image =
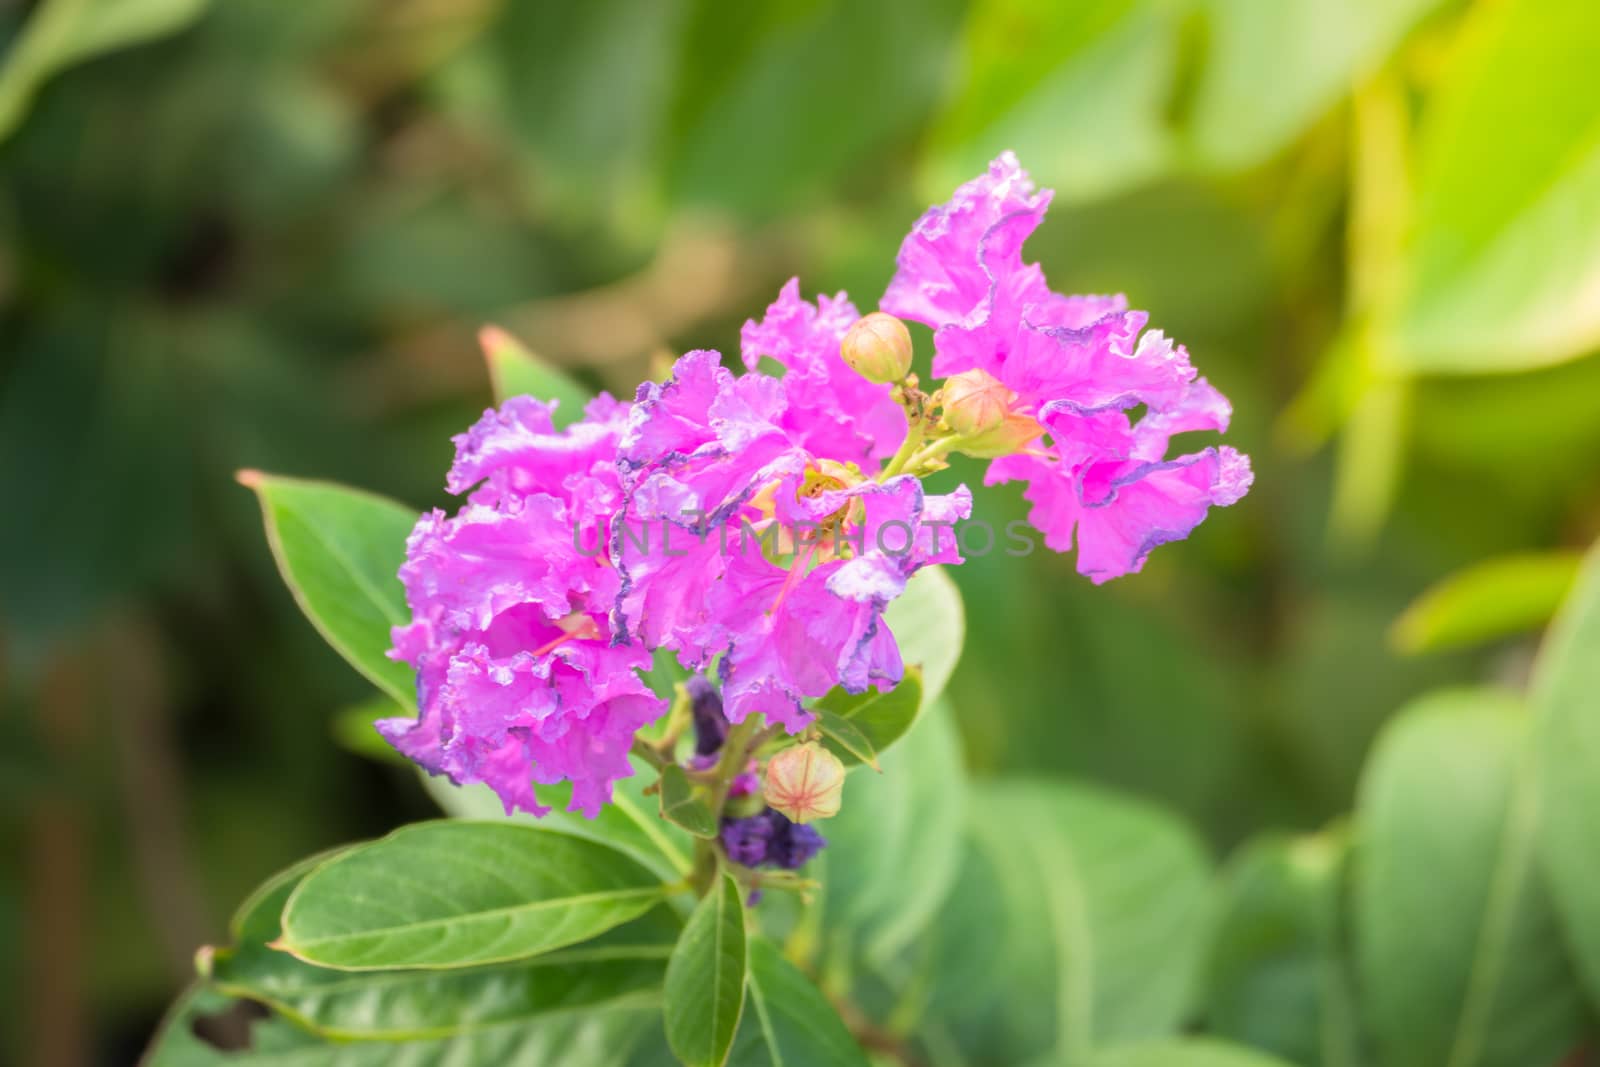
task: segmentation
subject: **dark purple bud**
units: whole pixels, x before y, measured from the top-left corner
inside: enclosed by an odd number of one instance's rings
[[[686,689],[691,701],[692,716],[695,733],[695,753],[700,756],[710,755],[719,751],[725,741],[729,726],[723,711],[722,701],[715,687],[703,677],[696,675],[686,682]]]
[[[728,819],[724,821],[721,833],[722,846],[731,861],[748,867],[756,867],[767,860],[775,828],[769,811],[748,818]]]
[[[825,846],[826,840],[813,826],[794,823],[779,812],[769,811],[773,826],[766,855],[769,862],[782,869],[795,870],[801,868]]]

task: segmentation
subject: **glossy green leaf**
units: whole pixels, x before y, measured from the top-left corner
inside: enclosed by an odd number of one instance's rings
[[[907,667],[901,682],[887,692],[871,689],[861,694],[850,694],[837,687],[818,701],[819,723],[828,747],[847,764],[862,762],[877,766],[877,757],[911,728],[924,704],[921,668]]]
[[[1600,24],[1587,0],[1522,0],[1473,8],[1464,36],[1424,114],[1416,195],[1415,237],[1410,254],[1410,280],[1400,312],[1396,358],[1410,370],[1465,372],[1516,370],[1578,356],[1600,345],[1600,186],[1600,72],[1592,57],[1600,50]]]
[[[406,539],[417,519],[416,511],[376,495],[328,483],[287,478],[246,470],[239,479],[258,495],[274,557],[297,602],[319,632],[352,666],[403,707],[415,708],[414,676],[410,667],[387,658],[391,627],[410,621],[397,571],[404,559]]]
[[[960,592],[943,567],[928,567],[917,572],[908,583],[904,594],[890,603],[884,618],[898,643],[903,663],[922,668],[922,707],[928,707],[942,694],[959,660],[965,639],[965,616]]]
[[[864,733],[848,719],[820,704],[811,709],[815,716],[815,726],[820,731],[823,744],[846,764],[865,764],[881,772],[876,748]]]
[[[667,957],[682,923],[665,905],[594,940],[531,960],[485,967],[438,971],[415,970],[350,973],[311,966],[283,952],[265,947],[281,934],[280,915],[291,894],[308,873],[328,858],[323,856],[304,861],[274,877],[247,900],[231,925],[235,945],[204,953],[202,959],[208,976],[218,991],[267,1003],[273,1010],[324,1037],[342,1040],[419,1040],[487,1027],[528,1022],[554,1013],[603,1010],[631,1005],[657,1007]]]
[[[940,703],[921,716],[904,741],[882,756],[883,775],[853,775],[848,779],[840,813],[819,826],[830,843],[821,855],[822,906],[828,938],[842,938],[852,955],[869,964],[881,965],[920,936],[939,914],[939,909],[956,876],[960,853],[959,836],[950,829],[962,825],[967,784],[951,709]]]
[[[1600,850],[1596,849],[1594,813],[1600,810],[1600,719],[1595,702],[1600,691],[1600,552],[1592,550],[1576,586],[1547,639],[1536,672],[1532,700],[1537,723],[1536,760],[1542,835],[1540,857],[1577,964],[1593,1002],[1600,1004]]]
[[[1343,895],[1349,850],[1348,833],[1336,830],[1308,837],[1265,837],[1249,844],[1230,864],[1224,880],[1224,898],[1204,983],[1207,1026],[1212,1033],[1311,1067],[1353,1067],[1360,1062],[1361,1036],[1356,1016],[1350,959],[1343,928]]]
[[[704,799],[696,795],[682,767],[675,763],[665,768],[660,777],[660,817],[698,838],[714,839],[718,833],[718,820]]]
[[[1491,691],[1457,691],[1428,696],[1404,711],[1381,735],[1361,784],[1357,813],[1361,830],[1353,889],[1353,928],[1357,946],[1362,1012],[1385,1067],[1513,1067],[1558,1061],[1578,1044],[1585,1022],[1582,1000],[1542,878],[1534,863],[1538,800],[1524,776],[1526,714],[1515,697]]]
[[[928,197],[943,200],[957,184],[975,177],[1003,150],[1014,149],[1034,178],[1068,199],[1101,195],[1151,177],[1169,165],[1172,145],[1163,121],[1176,53],[1176,24],[1166,6],[1141,0],[1085,0],[1065,4],[1046,0],[979,0],[969,15],[963,34],[962,80],[947,110],[933,125],[931,160],[918,185]]]
[[[315,869],[296,888],[284,909],[281,948],[314,965],[347,970],[461,967],[526,958],[583,941],[642,914],[664,899],[664,888],[652,872],[615,849],[553,830],[516,824],[444,821],[409,825],[376,842],[350,849]]]
[[[1213,898],[1209,862],[1191,830],[1157,808],[1098,788],[1023,781],[1001,781],[974,787],[967,824],[982,858],[972,868],[991,872],[989,889],[979,897],[995,949],[974,959],[987,969],[952,972],[943,965],[929,1013],[955,1032],[963,1044],[1005,1062],[1050,1054],[1066,1062],[1081,1061],[1094,1046],[1167,1035],[1179,1028],[1194,995],[1208,937]]]
[[[503,402],[510,397],[528,395],[540,400],[558,402],[551,420],[559,430],[582,418],[584,407],[595,395],[562,371],[544,361],[510,334],[496,327],[489,327],[480,332],[480,338],[497,402]]]
[[[502,821],[538,826],[599,842],[624,853],[653,870],[667,882],[689,872],[694,841],[684,830],[659,818],[657,800],[642,793],[655,776],[649,766],[633,759],[634,775],[615,783],[612,799],[593,820],[580,813],[567,811],[571,795],[571,784],[535,785],[536,798],[553,810],[540,817],[519,813],[508,817],[498,796],[487,785],[456,786],[445,778],[418,772],[425,789],[445,813],[459,819]]]
[[[1141,1043],[1100,1051],[1089,1060],[1090,1067],[1291,1067],[1291,1063],[1247,1047],[1206,1038],[1190,1038],[1165,1041]]]
[[[814,983],[789,962],[772,942],[758,936],[749,943],[749,973],[747,1005],[728,1060],[729,1067],[784,1067],[813,1064],[831,1067],[866,1067],[867,1059],[836,1012]]]
[[[722,875],[692,913],[668,964],[665,983],[665,1029],[670,1046],[686,1067],[719,1067],[726,1062],[745,1006],[745,987],[748,962],[743,892],[732,876]]]
[[[1212,168],[1235,169],[1259,163],[1287,145],[1351,91],[1351,87],[1378,68],[1406,33],[1431,11],[1443,5],[1441,0],[1276,0],[1200,0],[1196,6],[1204,23],[1207,47],[1190,108],[1187,134],[1195,161]]]
[[[1460,648],[1541,627],[1549,622],[1573,586],[1582,560],[1578,553],[1552,552],[1501,557],[1483,561],[1444,579],[1423,593],[1394,624],[1389,637],[1398,649],[1411,654]]]
[[[490,1026],[448,1037],[401,1041],[379,1040],[346,1043],[325,1041],[277,1017],[250,1026],[250,1048],[223,1052],[196,1033],[209,1017],[226,1013],[236,1001],[217,990],[200,987],[188,993],[175,1005],[142,1062],[147,1067],[396,1067],[459,1067],[464,1064],[581,1064],[585,1067],[635,1067],[640,1049],[651,1049],[660,1014],[656,1004],[618,1003],[579,1012],[554,1013],[526,1023]]]
[[[36,92],[52,76],[91,57],[138,44],[176,32],[201,15],[209,0],[45,0],[31,12],[19,38],[7,51],[0,66],[0,139],[4,139],[21,123]]]

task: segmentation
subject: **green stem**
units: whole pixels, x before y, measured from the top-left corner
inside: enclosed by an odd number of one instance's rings
[[[659,772],[665,769],[671,761],[660,751],[644,740],[636,737],[630,750],[632,754],[642,759]]]
[[[959,435],[951,435],[934,441],[914,454],[905,465],[905,469],[914,474],[919,474],[921,467],[929,461],[938,459],[959,446],[965,439]]]

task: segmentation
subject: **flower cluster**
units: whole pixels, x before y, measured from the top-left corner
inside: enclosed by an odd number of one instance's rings
[[[414,619],[394,632],[393,656],[416,668],[420,717],[380,722],[384,737],[431,773],[492,786],[508,809],[544,813],[533,783],[571,782],[571,808],[593,816],[631,769],[636,732],[668,709],[641,677],[664,649],[695,677],[686,693],[698,739],[686,772],[708,776],[730,731],[757,714],[792,737],[811,728],[810,702],[838,686],[852,693],[895,686],[905,666],[884,612],[921,567],[962,562],[953,527],[972,513],[965,486],[934,494],[923,483],[953,451],[989,459],[987,482],[1024,481],[1032,521],[1059,552],[1077,545],[1077,568],[1096,581],[1139,570],[1152,547],[1187,535],[1212,504],[1232,504],[1250,485],[1248,460],[1225,447],[1167,459],[1172,434],[1226,427],[1231,409],[1176,347],[1119,298],[1055,295],[1020,250],[1048,205],[1008,154],[913,227],[880,311],[863,317],[843,294],[805,301],[795,280],[741,334],[740,375],[709,350],[683,355],[665,382],[646,382],[630,404],[602,395],[565,431],[554,428],[551,403],[513,397],[460,437],[446,486],[466,501],[453,517],[434,510],[416,524],[400,574]],[[822,837],[774,809],[723,821],[723,849],[740,863],[797,867],[821,845]],[[896,315],[934,328],[934,374],[946,382],[928,394],[911,373],[911,338]],[[726,795],[751,795],[760,787],[742,766]]]
[[[1022,262],[1021,246],[1044,218],[1051,193],[1037,192],[1009,151],[992,163],[987,173],[961,187],[949,203],[931,209],[917,222],[899,250],[898,269],[880,305],[891,314],[921,322],[935,329],[934,374],[995,383],[1004,391],[1007,415],[1033,420],[1048,443],[993,458],[985,483],[1022,481],[1032,509],[1029,519],[1055,551],[1071,551],[1076,533],[1078,571],[1098,582],[1140,570],[1152,547],[1188,536],[1212,505],[1230,505],[1244,495],[1253,480],[1247,457],[1220,446],[1172,459],[1166,457],[1171,436],[1190,430],[1226,430],[1232,409],[1221,393],[1197,376],[1185,350],[1157,331],[1144,331],[1148,316],[1117,296],[1063,296],[1050,290],[1038,265]],[[1135,422],[1128,413],[1142,407],[1145,413]]]

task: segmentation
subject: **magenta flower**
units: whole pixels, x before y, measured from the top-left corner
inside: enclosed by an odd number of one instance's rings
[[[1008,154],[921,219],[905,241],[881,313],[864,320],[843,294],[806,302],[792,279],[760,320],[744,324],[739,376],[714,351],[692,351],[678,360],[668,381],[642,384],[632,405],[601,396],[577,424],[557,433],[544,402],[513,397],[460,437],[446,486],[467,501],[454,517],[435,510],[416,523],[400,573],[414,620],[394,630],[392,655],[417,669],[419,718],[382,721],[382,735],[432,773],[491,785],[509,810],[542,811],[533,783],[571,782],[571,809],[595,815],[629,765],[636,732],[666,709],[640,677],[662,648],[692,672],[718,678],[721,699],[703,676],[689,690],[697,738],[695,773],[716,764],[729,727],[758,713],[795,734],[812,722],[811,701],[837,687],[856,693],[898,684],[905,667],[885,612],[922,566],[962,563],[955,525],[971,516],[970,492],[927,493],[922,482],[953,450],[990,458],[988,482],[1024,481],[1032,521],[1059,552],[1077,547],[1077,568],[1098,582],[1137,570],[1155,545],[1186,536],[1214,505],[1232,504],[1250,487],[1249,460],[1225,446],[1168,459],[1174,434],[1227,429],[1229,402],[1194,371],[1186,355],[1118,297],[1056,295],[1020,251],[1049,204]],[[821,845],[809,835],[770,852],[771,826],[758,820],[724,834],[727,849],[791,867]],[[913,376],[911,335],[889,313],[916,319],[935,328],[934,373],[946,386],[925,394]],[[754,790],[754,763],[741,771],[735,793]]]
[[[1228,506],[1244,495],[1253,481],[1248,458],[1225,446],[1167,460],[1170,435],[1187,430],[1225,430],[1232,410],[1224,397],[1195,373],[1186,351],[1155,331],[1144,332],[1146,314],[1129,310],[1123,297],[1063,296],[1050,291],[1039,267],[1021,260],[1022,244],[1043,219],[1051,194],[1037,193],[1013,156],[1006,152],[983,175],[961,187],[949,203],[928,210],[901,245],[897,272],[882,301],[883,310],[935,328],[935,375],[982,370],[1016,393],[1015,413],[1035,418],[1049,436],[1044,445],[992,461],[985,482],[1025,481],[1031,521],[1057,552],[1078,548],[1077,570],[1098,582],[1140,570],[1152,547],[1187,536],[1213,505]],[[1127,413],[1142,406],[1146,413],[1135,422]]]
[[[904,666],[882,614],[917,569],[935,562],[960,562],[951,526],[970,514],[970,494],[963,488],[947,496],[926,496],[917,478],[903,475],[880,483],[840,455],[863,461],[884,447],[867,448],[850,429],[885,421],[888,386],[824,390],[816,383],[850,374],[837,349],[846,328],[843,299],[802,306],[791,282],[765,322],[745,326],[746,361],[755,362],[757,350],[786,362],[801,384],[751,374],[736,379],[711,352],[693,352],[680,359],[669,382],[642,386],[620,449],[630,497],[613,535],[613,555],[625,581],[615,617],[617,633],[673,650],[690,670],[706,670],[716,659],[728,718],[736,723],[757,710],[796,733],[812,720],[803,703],[840,685],[852,692],[897,684]],[[905,415],[892,411],[899,424],[893,446],[905,435]]]
[[[456,494],[472,490],[468,504],[452,518],[437,510],[422,516],[408,541],[406,561],[400,572],[414,621],[395,630],[392,656],[417,668],[419,717],[382,720],[377,728],[397,749],[433,774],[445,774],[457,783],[486,782],[508,809],[543,813],[532,783],[572,782],[572,808],[593,815],[611,796],[612,783],[633,773],[627,757],[636,729],[658,717],[665,707],[637,675],[651,660],[644,647],[612,644],[608,615],[621,583],[604,552],[587,546],[604,546],[622,493],[614,456],[627,408],[604,396],[590,404],[584,419],[560,434],[553,429],[549,405],[521,396],[486,414],[471,431],[456,438],[457,456],[447,484]]]

